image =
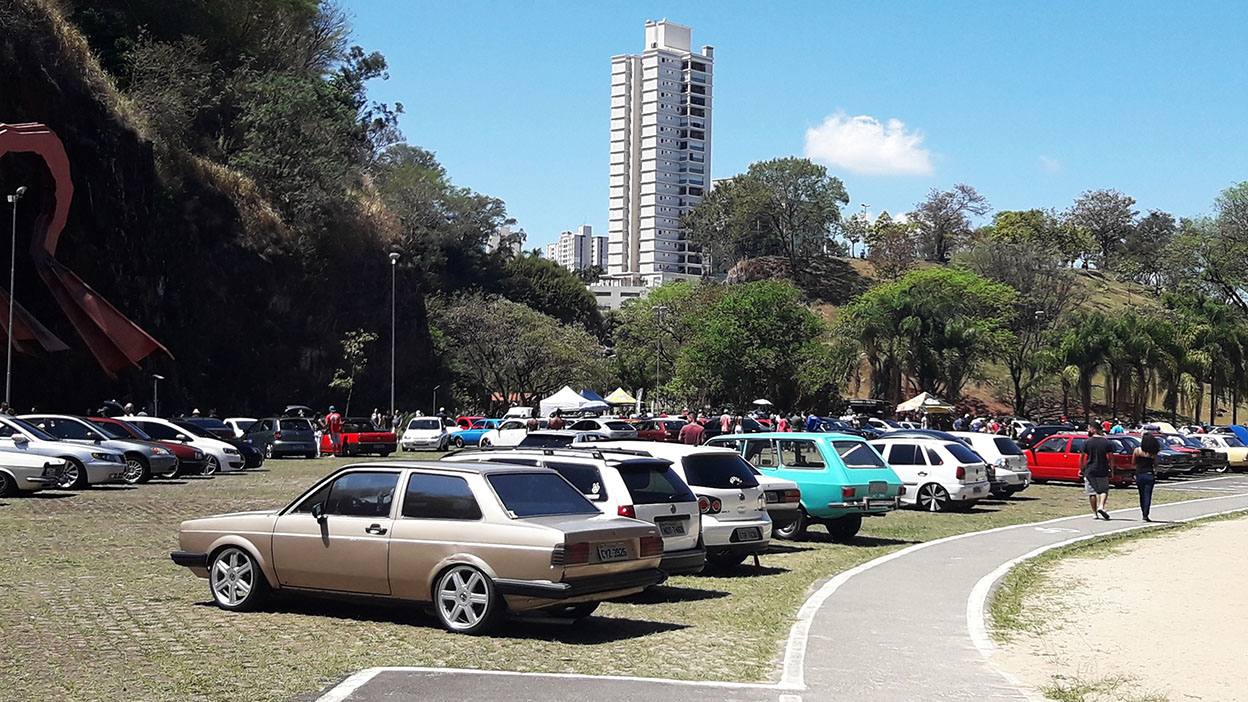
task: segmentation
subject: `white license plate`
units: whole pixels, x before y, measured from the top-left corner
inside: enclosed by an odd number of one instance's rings
[[[628,559],[628,551],[625,542],[613,542],[598,544],[598,554],[600,562],[608,562],[624,560]]]
[[[684,536],[686,532],[684,524],[680,522],[663,522],[658,524],[662,537],[680,536]]]
[[[871,481],[868,486],[870,495],[884,495],[887,491],[887,483],[884,481]]]
[[[736,540],[740,542],[760,540],[762,537],[760,528],[756,527],[743,527],[735,530],[734,533]]]

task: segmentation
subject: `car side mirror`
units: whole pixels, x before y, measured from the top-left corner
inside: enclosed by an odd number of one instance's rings
[[[179,441],[184,443],[190,440],[188,436],[180,433],[175,436],[175,440]]]
[[[15,434],[11,437],[15,445],[22,445],[29,442],[29,438],[21,434]]]
[[[319,522],[324,522],[327,518],[324,512],[324,503],[318,503],[313,505],[311,511],[312,516]]]

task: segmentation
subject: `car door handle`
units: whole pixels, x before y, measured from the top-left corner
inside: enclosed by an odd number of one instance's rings
[[[384,535],[388,530],[379,524],[370,524],[365,530],[367,533],[380,535]]]

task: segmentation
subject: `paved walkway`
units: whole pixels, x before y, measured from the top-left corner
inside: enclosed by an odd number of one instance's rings
[[[418,668],[375,668],[359,672],[321,697],[320,702],[400,700],[544,700],[555,699],[632,700],[685,702],[691,695],[733,701],[848,700],[870,702],[925,700],[1034,700],[1034,696],[990,663],[993,647],[984,627],[984,605],[992,586],[1017,562],[1057,546],[1105,534],[1148,526],[1135,508],[1114,510],[1108,523],[1084,515],[966,534],[916,545],[863,564],[831,579],[804,604],[791,631],[779,684],[694,683],[652,679],[509,673]],[[1191,482],[1210,497],[1152,508],[1154,520],[1179,521],[1248,508],[1248,476],[1228,476]],[[1166,486],[1183,489],[1183,483]]]

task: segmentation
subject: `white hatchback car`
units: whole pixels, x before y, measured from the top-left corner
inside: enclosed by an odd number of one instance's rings
[[[416,417],[409,420],[408,424],[399,441],[400,449],[404,451],[431,450],[443,451],[447,449],[450,439],[450,433],[441,418],[434,416]]]
[[[973,506],[976,502],[989,496],[990,485],[987,476],[987,467],[982,458],[962,443],[937,439],[903,437],[891,438],[886,436],[869,443],[876,449],[902,481],[906,489],[900,502],[933,512]]]
[[[236,438],[242,438],[252,426],[258,421],[256,418],[240,417],[232,417],[223,420],[225,424],[231,428]]]
[[[991,434],[970,432],[949,432],[969,444],[976,453],[995,469],[990,482],[990,492],[995,496],[1007,497],[1026,489],[1031,483],[1031,475],[1025,455],[1020,447],[1011,439],[1005,436]]]
[[[484,451],[467,450],[453,453],[442,460],[500,463],[546,467],[560,473],[605,514],[631,517],[656,524],[663,539],[663,557],[659,567],[669,574],[691,574],[703,571],[707,554],[702,542],[702,528],[698,499],[667,460],[658,460],[632,452],[613,452],[608,449],[581,449],[518,448]]]
[[[622,420],[609,418],[585,418],[571,422],[567,429],[574,431],[596,432],[604,435],[610,439],[630,440],[638,438],[637,431],[633,425]]]
[[[166,419],[146,416],[125,416],[121,419],[136,426],[158,441],[179,442],[200,450],[205,454],[205,462],[204,475],[210,475],[219,471],[230,471],[241,470],[245,465],[238,449],[225,442],[218,439],[195,435]]]
[[[769,546],[773,524],[768,514],[765,494],[751,467],[736,450],[662,442],[636,441],[612,441],[607,443],[587,444],[607,451],[626,450],[639,452],[669,461],[697,496],[702,517],[702,532],[709,563],[724,567],[738,565],[750,556],[765,552]]]
[[[109,449],[80,445],[60,440],[23,420],[10,416],[0,416],[0,451],[4,451],[64,460],[66,464],[57,487],[78,489],[97,484],[123,482],[127,470],[123,455]]]
[[[0,497],[9,497],[25,492],[34,492],[57,484],[66,465],[64,460],[44,456],[28,455],[7,451],[0,451]]]

